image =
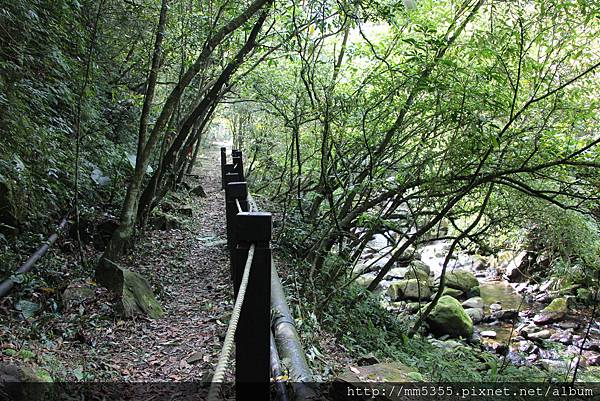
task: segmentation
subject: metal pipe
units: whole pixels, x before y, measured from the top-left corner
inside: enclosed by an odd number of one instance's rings
[[[46,242],[41,245],[25,262],[15,273],[15,274],[4,281],[0,284],[0,297],[4,296],[11,290],[15,283],[11,277],[15,275],[22,274],[29,272],[37,261],[43,257],[48,250],[58,238],[61,233],[67,225],[69,215],[70,215],[73,209],[71,209],[62,219],[54,233],[50,235]]]
[[[275,339],[284,365],[289,368],[289,374],[294,394],[293,397],[295,401],[303,400],[318,399],[317,394],[309,385],[314,379],[307,364],[304,351],[300,342],[293,318],[288,307],[281,282],[273,263],[271,265],[272,272],[271,275],[271,295],[272,325]]]
[[[279,346],[280,353],[277,354],[282,356],[284,365],[289,368],[289,376],[293,391],[293,398],[295,401],[312,400],[319,399],[317,393],[310,385],[314,380],[307,363],[304,350],[300,342],[293,318],[287,304],[283,288],[273,261],[271,263],[271,308],[272,320],[271,324],[274,335],[273,339],[276,343],[275,352]],[[250,193],[247,194],[249,210],[257,212],[258,208]]]
[[[286,390],[285,383],[281,379],[282,373],[280,361],[273,334],[271,330],[270,337],[270,353],[271,375],[275,383],[277,398],[280,401],[289,401]]]

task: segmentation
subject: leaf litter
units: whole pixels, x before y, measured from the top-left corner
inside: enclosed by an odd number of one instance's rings
[[[123,265],[144,275],[152,285],[166,313],[163,318],[153,320],[141,316],[128,320],[122,320],[115,314],[110,293],[89,280],[94,271],[87,271],[88,277],[78,279],[69,273],[77,263],[74,255],[65,264],[61,280],[67,282],[79,279],[81,285],[92,286],[94,296],[80,302],[77,307],[61,308],[55,312],[42,305],[38,311],[30,301],[19,299],[14,295],[0,300],[0,308],[4,311],[0,328],[0,361],[46,369],[55,380],[155,382],[166,381],[202,381],[210,378],[218,359],[226,328],[225,324],[232,309],[232,290],[229,281],[229,263],[225,237],[224,195],[221,190],[219,153],[209,152],[205,159],[202,174],[192,175],[193,188],[201,183],[207,194],[205,198],[179,194],[183,206],[191,208],[192,216],[180,216],[184,223],[180,229],[161,231],[149,228],[142,232],[134,252],[123,261]],[[48,297],[65,289],[44,287],[34,295]],[[93,249],[85,247],[91,258],[98,256]],[[60,250],[55,250],[47,258],[52,258]],[[230,371],[226,380],[233,380]]]

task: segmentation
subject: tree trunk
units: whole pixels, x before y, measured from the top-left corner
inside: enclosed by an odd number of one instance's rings
[[[146,138],[148,121],[155,90],[158,74],[159,65],[162,53],[162,45],[166,23],[168,7],[168,0],[162,0],[161,8],[155,42],[150,71],[148,76],[138,135],[138,144],[135,169],[129,185],[121,213],[119,226],[115,231],[108,245],[103,257],[115,262],[127,249],[135,227],[138,204],[139,204],[139,194],[142,182],[149,160],[150,152],[146,152]]]
[[[146,139],[148,120],[157,80],[159,65],[162,54],[162,45],[166,23],[168,7],[168,0],[162,0],[160,13],[150,71],[148,76],[138,136],[138,148],[134,173],[128,188],[120,217],[119,226],[113,234],[96,270],[96,279],[97,283],[116,293],[122,302],[125,294],[133,294],[133,302],[123,302],[121,303],[130,307],[123,307],[124,315],[131,315],[135,313],[134,305],[139,305],[139,309],[146,313],[151,310],[161,309],[151,291],[125,291],[126,288],[149,289],[136,282],[141,278],[134,274],[124,274],[122,269],[118,268],[115,262],[128,250],[134,232],[139,201],[139,197],[142,181],[149,162],[151,148],[147,150]],[[153,315],[158,316],[162,312],[157,312]],[[132,286],[133,281],[137,284]]]
[[[191,160],[189,164],[186,172],[187,174],[191,174],[194,166],[196,162],[200,147],[201,143],[201,134],[197,139],[194,152]]]

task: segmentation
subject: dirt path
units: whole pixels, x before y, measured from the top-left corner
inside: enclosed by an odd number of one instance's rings
[[[232,307],[231,286],[229,282],[229,264],[225,243],[224,195],[221,190],[219,144],[211,144],[209,149],[200,157],[196,167],[197,176],[186,180],[192,189],[201,184],[206,193],[206,197],[195,196],[181,190],[169,203],[175,209],[168,212],[178,217],[180,228],[168,230],[147,230],[132,254],[122,265],[145,275],[154,287],[165,312],[165,317],[155,320],[140,318],[122,321],[114,312],[109,294],[106,290],[92,286],[92,297],[69,308],[63,305],[53,312],[46,307],[32,319],[24,320],[13,307],[8,306],[10,319],[3,321],[0,327],[0,344],[5,352],[0,352],[0,361],[28,365],[36,370],[43,369],[56,381],[92,380],[143,381],[207,381],[216,364]],[[69,278],[67,265],[63,284],[90,286],[89,280]]]
[[[117,353],[110,355],[120,361],[119,365],[123,380],[140,381],[169,380],[177,381],[206,380],[216,363],[225,331],[231,304],[228,255],[225,246],[225,221],[218,146],[214,144],[200,159],[196,169],[200,178],[191,182],[192,187],[200,182],[206,193],[206,198],[190,196],[187,205],[192,209],[192,217],[184,229],[167,232],[155,231],[150,233],[144,250],[132,263],[141,272],[153,277],[152,282],[162,285],[161,298],[166,314],[163,318],[153,321],[138,321],[133,324],[127,322],[113,329],[102,339],[105,345],[115,340],[118,344]]]

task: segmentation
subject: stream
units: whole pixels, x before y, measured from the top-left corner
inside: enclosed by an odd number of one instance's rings
[[[578,361],[584,337],[590,323],[591,308],[582,306],[574,295],[559,294],[560,282],[550,280],[540,283],[532,283],[523,279],[511,283],[507,273],[519,265],[525,252],[504,251],[491,257],[455,252],[447,267],[447,274],[455,270],[467,270],[479,281],[480,298],[483,302],[483,320],[474,324],[474,335],[467,341],[472,344],[480,344],[485,349],[503,356],[516,366],[537,366],[543,369],[571,373]],[[392,246],[386,235],[377,234],[370,242],[358,265],[363,273],[359,282],[365,285],[371,282],[377,268],[381,267],[390,257],[386,255]],[[414,251],[414,260],[419,260],[427,265],[433,287],[441,274],[443,263],[450,245],[450,241],[436,241]],[[382,304],[392,313],[405,314],[414,314],[419,305],[406,299],[393,303],[387,290],[409,269],[406,263],[396,268],[382,281],[378,290],[383,296]],[[589,336],[583,345],[579,368],[600,366],[600,325],[596,319],[591,324]],[[569,310],[548,322],[540,323],[538,315],[544,315],[544,310],[554,298],[564,298]],[[429,339],[437,344],[456,343],[447,335],[436,338],[430,334]],[[461,297],[458,302],[463,302],[467,297]],[[503,314],[514,318],[504,319]]]

